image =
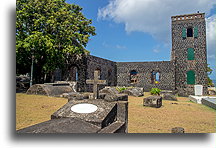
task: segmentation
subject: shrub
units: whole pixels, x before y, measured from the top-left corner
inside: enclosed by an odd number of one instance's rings
[[[150,92],[152,95],[160,95],[161,89],[156,88],[152,88]]]
[[[127,87],[116,87],[117,91],[121,93],[122,91],[127,90]]]

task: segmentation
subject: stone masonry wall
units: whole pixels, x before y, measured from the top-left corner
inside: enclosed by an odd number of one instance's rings
[[[197,13],[197,14],[186,15],[180,16],[176,16],[172,17],[172,61],[176,62],[175,70],[176,80],[176,85],[177,89],[181,94],[181,92],[187,96],[188,95],[194,94],[194,85],[188,85],[187,82],[187,71],[192,70],[195,72],[195,84],[203,85],[204,87],[204,94],[207,94],[207,75],[206,70],[207,66],[206,49],[206,31],[205,18],[204,14]],[[187,28],[189,27],[197,27],[198,29],[198,36],[197,38],[193,37],[189,37],[183,38],[182,35],[182,30],[183,28]],[[194,53],[195,59],[193,60],[188,60],[187,57],[187,49],[189,48],[194,48]]]
[[[120,86],[128,86],[143,87],[144,89],[144,91],[148,91],[152,88],[157,88],[165,90],[174,90],[175,88],[175,78],[174,67],[174,63],[169,61],[163,61],[159,62],[117,62],[117,85]],[[152,71],[158,71],[160,74],[160,82],[157,84],[153,84],[151,83],[151,79]],[[130,81],[130,71],[133,71],[131,70],[136,70],[138,73],[138,79],[137,83],[131,84]]]
[[[116,75],[116,63],[112,61],[97,57],[90,55],[87,58],[87,79],[93,79],[94,77],[94,72],[95,70],[99,70],[100,72],[100,78],[101,80],[105,80],[107,81],[107,85],[99,85],[99,89],[101,89],[105,87],[106,86],[116,86],[117,82]],[[87,91],[92,91],[92,85],[87,85]]]

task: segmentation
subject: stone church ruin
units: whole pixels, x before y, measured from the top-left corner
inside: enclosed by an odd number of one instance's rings
[[[70,59],[70,64],[68,65],[68,71],[64,71],[60,69],[56,69],[53,76],[53,83],[37,84],[30,87],[27,93],[32,94],[39,94],[51,96],[57,96],[61,95],[66,98],[68,98],[68,103],[51,115],[51,120],[34,125],[17,131],[17,133],[127,133],[128,129],[128,95],[136,96],[137,97],[143,95],[143,91],[149,91],[153,88],[158,88],[164,90],[164,92],[176,92],[181,96],[194,95],[194,85],[203,85],[203,94],[207,94],[207,67],[206,44],[206,38],[205,13],[195,13],[197,14],[180,15],[171,17],[172,21],[172,42],[171,61],[140,62],[116,62],[90,55],[86,55],[78,58],[75,56]],[[162,106],[162,96],[153,96],[153,98],[144,99],[143,106],[152,106],[151,104],[158,108]],[[123,88],[127,87],[127,90],[118,91],[116,85]],[[82,113],[87,109],[90,109],[90,111]],[[83,107],[85,106],[91,106],[89,108]],[[76,111],[77,107],[79,108],[78,112]]]
[[[107,81],[107,86],[123,86],[130,87],[128,86],[141,87],[146,91],[148,91],[152,88],[158,88],[164,90],[173,90],[177,91],[180,96],[186,96],[194,94],[194,85],[203,85],[203,94],[207,94],[207,74],[206,70],[207,66],[206,45],[206,36],[205,13],[197,13],[194,14],[171,16],[172,24],[172,40],[171,61],[140,62],[116,62],[90,55],[84,56],[78,60],[72,60],[71,69],[67,77],[62,76],[61,72],[59,68],[55,74],[56,81],[62,80],[65,81],[65,80],[76,81],[77,85],[77,91],[85,92],[86,91],[93,91],[92,85],[87,84],[86,81],[88,79],[93,79],[94,71],[98,70],[100,79]],[[104,87],[105,86],[100,86],[99,90]]]

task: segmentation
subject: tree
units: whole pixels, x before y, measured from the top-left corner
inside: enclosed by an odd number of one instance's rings
[[[80,6],[66,3],[65,0],[17,0],[16,15],[17,15],[16,26],[16,56],[17,74],[24,74],[30,72],[31,63],[33,58],[34,66],[34,78],[36,83],[43,83],[44,74],[48,74],[53,71],[57,68],[64,68],[67,61],[68,61],[69,55],[81,55],[89,53],[85,48],[88,42],[91,35],[95,35],[95,27],[91,26],[92,21],[84,17],[81,11],[82,9]]]
[[[210,76],[213,70],[209,67],[209,65],[208,63],[207,69],[208,77],[207,78],[208,82],[208,86],[214,86],[213,82],[209,76],[209,74]]]

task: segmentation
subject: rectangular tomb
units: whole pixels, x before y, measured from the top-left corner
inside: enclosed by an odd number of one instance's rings
[[[77,118],[82,120],[93,124],[101,128],[103,128],[107,126],[116,120],[117,112],[117,103],[113,102],[107,102],[103,100],[98,100],[98,99],[96,100],[72,100],[70,101],[57,111],[51,115],[52,120],[53,119],[60,118]],[[79,104],[91,104],[97,106],[97,110],[91,113],[80,113],[72,111],[71,108],[73,106]]]
[[[205,98],[201,100],[202,104],[212,108],[215,109],[216,109],[216,98]]]

